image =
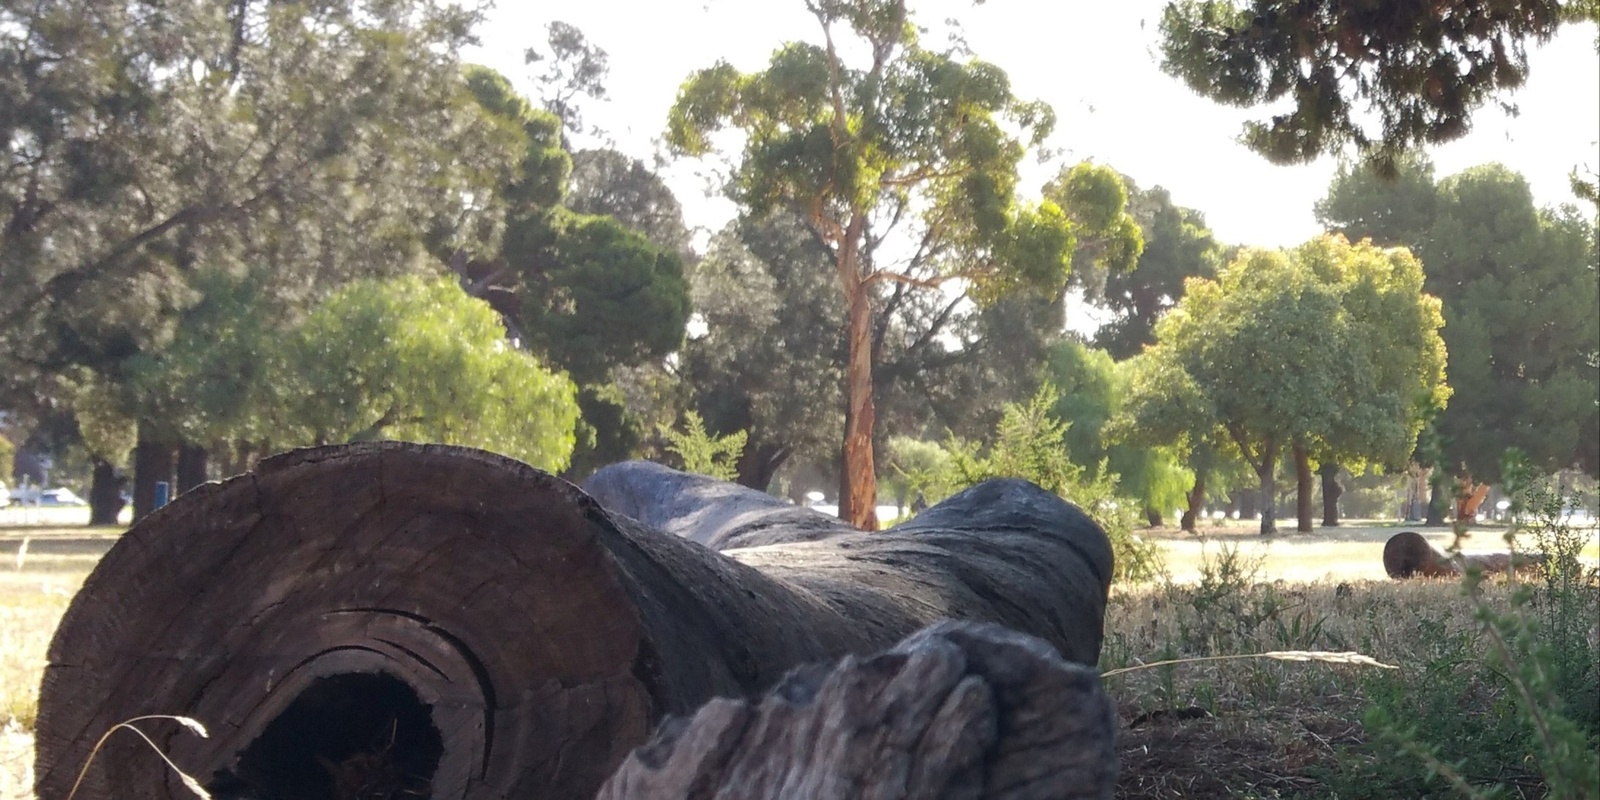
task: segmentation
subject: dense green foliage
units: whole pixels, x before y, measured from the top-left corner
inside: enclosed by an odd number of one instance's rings
[[[573,384],[566,376],[550,372],[528,353],[508,346],[496,315],[485,303],[466,296],[453,281],[406,278],[386,282],[364,281],[349,284],[313,311],[284,344],[270,381],[280,409],[275,430],[281,442],[331,443],[384,439],[445,442],[495,450],[549,471],[565,468],[573,446],[578,411]]]
[[[723,480],[734,480],[737,475],[736,463],[746,444],[746,433],[742,430],[726,436],[718,436],[708,433],[701,418],[694,411],[687,411],[682,431],[664,428],[660,432],[667,441],[666,450],[676,456],[683,470]]]
[[[1172,446],[1131,444],[1117,440],[1111,429],[1111,421],[1124,409],[1129,393],[1129,372],[1125,364],[1114,363],[1110,354],[1073,341],[1065,341],[1053,346],[1046,370],[1047,379],[1060,393],[1052,414],[1068,425],[1065,435],[1066,446],[1075,462],[1084,465],[1087,479],[1093,480],[1104,474],[1115,476],[1117,488],[1125,496],[1135,500],[1152,523],[1163,518],[1168,511],[1186,506],[1186,493],[1193,484],[1194,475],[1180,464]]]
[[[1094,343],[1119,361],[1135,355],[1154,341],[1154,324],[1182,298],[1185,280],[1190,277],[1212,278],[1223,260],[1223,249],[1213,236],[1199,211],[1175,205],[1167,191],[1159,186],[1142,190],[1126,179],[1129,189],[1128,211],[1142,232],[1144,247],[1133,270],[1079,270],[1074,277],[1083,284],[1090,302],[1117,315],[1094,334]]]
[[[396,274],[414,266],[425,230],[444,241],[467,241],[494,232],[478,206],[494,197],[483,190],[507,167],[505,142],[465,101],[455,57],[476,17],[460,7],[345,0],[317,6],[248,2],[150,7],[108,2],[0,4],[0,84],[7,99],[0,120],[5,164],[0,173],[0,314],[8,323],[0,333],[1,374],[11,379],[80,364],[113,377],[124,358],[160,350],[171,337],[179,314],[202,299],[195,281],[248,271],[262,275],[261,300],[299,309],[327,286],[365,274]]]
[[[1492,99],[1523,84],[1527,74],[1526,44],[1548,40],[1564,19],[1562,4],[1554,0],[1447,0],[1431,3],[1399,3],[1280,0],[1182,0],[1166,4],[1162,20],[1163,68],[1198,93],[1221,103],[1246,107],[1289,107],[1266,120],[1247,123],[1243,138],[1250,147],[1277,163],[1303,162],[1353,145],[1384,171],[1392,171],[1394,160],[1409,147],[1447,143],[1468,133],[1472,114]]]
[[[1074,503],[1101,525],[1110,539],[1115,561],[1115,575],[1118,580],[1144,580],[1155,576],[1161,568],[1160,551],[1153,544],[1143,542],[1132,532],[1138,518],[1134,507],[1117,499],[1115,477],[1108,475],[1091,476],[1073,460],[1067,445],[1068,424],[1052,414],[1060,399],[1054,387],[1046,384],[1028,403],[1008,403],[987,446],[953,437],[945,445],[949,460],[936,461],[932,472],[921,475],[917,489],[931,503],[984,480],[999,478],[1023,478]]]
[[[550,112],[538,110],[513,90],[508,79],[478,66],[468,71],[474,98],[502,128],[520,134],[525,149],[520,170],[498,189],[505,202],[502,240],[497,250],[439,252],[461,272],[471,293],[488,301],[508,322],[514,339],[572,375],[579,385],[583,416],[573,468],[580,473],[635,455],[648,432],[642,420],[621,402],[622,393],[614,384],[617,370],[657,363],[680,346],[689,314],[688,284],[683,272],[686,240],[675,199],[641,165],[606,151],[581,154],[580,193],[573,197],[580,207],[569,206],[568,178],[574,162],[563,149],[562,121]]]
[[[1368,244],[1351,245],[1341,238],[1325,236],[1291,251],[1247,250],[1214,281],[1191,279],[1182,302],[1157,325],[1157,345],[1147,353],[1139,384],[1171,397],[1160,414],[1194,434],[1219,426],[1261,479],[1263,500],[1262,533],[1276,528],[1271,501],[1278,459],[1284,452],[1331,452],[1399,465],[1410,453],[1427,409],[1441,407],[1448,395],[1443,382],[1444,348],[1437,332],[1442,323],[1437,300],[1423,294],[1421,265],[1404,249],[1383,250]]]
[[[1477,167],[1435,183],[1429,162],[1411,157],[1402,162],[1398,178],[1389,182],[1362,168],[1344,168],[1316,210],[1324,224],[1351,237],[1371,237],[1377,244],[1410,246],[1422,260],[1426,291],[1442,299],[1453,399],[1433,424],[1435,457],[1449,472],[1464,470],[1479,480],[1497,481],[1504,453],[1515,447],[1546,472],[1574,466],[1600,475],[1600,374],[1594,367],[1600,357],[1600,275],[1594,224],[1573,208],[1536,209],[1526,180],[1499,165]]]
[[[742,220],[715,234],[692,276],[694,306],[706,329],[689,340],[682,351],[680,373],[693,390],[695,404],[713,431],[748,431],[748,446],[740,465],[740,483],[765,490],[776,472],[793,457],[824,459],[842,426],[840,368],[844,355],[840,314],[834,301],[836,290],[826,266],[828,257],[793,216],[778,214],[762,222]]]

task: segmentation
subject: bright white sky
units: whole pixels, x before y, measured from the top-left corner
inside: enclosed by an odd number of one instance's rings
[[[1235,141],[1244,120],[1261,116],[1201,99],[1158,69],[1156,53],[1161,0],[1062,3],[993,0],[980,7],[956,0],[912,0],[915,20],[937,31],[926,40],[935,46],[943,19],[958,17],[977,56],[1007,69],[1019,97],[1044,99],[1056,109],[1059,123],[1051,146],[1065,151],[1058,162],[1026,182],[1034,190],[1063,163],[1089,158],[1132,176],[1141,186],[1164,185],[1178,204],[1201,210],[1220,240],[1236,244],[1287,247],[1318,233],[1311,206],[1325,191],[1336,164],[1330,159],[1299,167],[1273,166]],[[467,57],[500,70],[532,96],[531,69],[523,64],[524,48],[544,45],[545,25],[555,18],[574,24],[610,55],[609,103],[588,103],[586,122],[606,128],[621,150],[649,162],[680,83],[691,72],[725,58],[744,71],[759,69],[781,41],[816,38],[817,26],[798,0],[583,0],[563,5],[506,0],[481,31],[483,47]],[[1600,63],[1593,25],[1568,26],[1549,44],[1532,52],[1529,82],[1511,99],[1521,107],[1514,119],[1491,107],[1478,112],[1471,135],[1432,153],[1441,177],[1480,163],[1500,161],[1528,177],[1540,205],[1573,202],[1567,175],[1577,165],[1600,170]],[[687,164],[666,172],[692,226],[719,229],[734,213],[730,203],[706,197],[704,184]]]

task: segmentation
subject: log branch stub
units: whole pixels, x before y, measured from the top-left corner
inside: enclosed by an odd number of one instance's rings
[[[765,800],[1070,800],[1112,797],[1117,771],[1115,711],[1093,670],[1062,660],[1045,642],[994,625],[950,622],[934,624],[884,653],[865,658],[848,656],[832,667],[813,665],[799,668],[757,702],[715,699],[690,718],[669,718],[647,744],[635,750],[599,793],[598,800]]]

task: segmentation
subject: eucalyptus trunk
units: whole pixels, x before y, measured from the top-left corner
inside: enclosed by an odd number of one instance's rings
[[[1257,468],[1257,473],[1260,480],[1260,494],[1258,499],[1260,508],[1260,534],[1264,536],[1276,534],[1275,517],[1276,494],[1275,475],[1277,464],[1277,443],[1269,437],[1262,449],[1261,462]]]
[[[774,443],[759,443],[749,442],[741,453],[736,465],[737,474],[736,481],[740,485],[764,492],[768,490],[776,473],[789,459],[794,450],[788,446]]]
[[[1309,453],[1304,443],[1297,441],[1292,447],[1296,473],[1296,495],[1297,531],[1305,534],[1313,531],[1313,473],[1310,466]]]
[[[87,498],[90,506],[89,526],[105,526],[117,524],[119,516],[125,505],[122,495],[122,488],[125,481],[116,474],[116,468],[110,463],[98,458],[94,458],[91,485]]]
[[[183,443],[178,450],[176,472],[177,481],[174,494],[187,491],[207,481],[209,469],[209,451],[205,447],[190,443]]]
[[[846,377],[847,408],[840,493],[840,517],[852,525],[870,531],[879,528],[876,513],[876,478],[872,437],[875,421],[872,372],[871,298],[868,284],[857,276],[854,247],[852,242],[840,258],[847,259],[848,269],[841,267],[847,281],[851,281],[848,312],[849,350]]]
[[[1161,511],[1152,507],[1145,508],[1145,516],[1150,527],[1156,528],[1164,526],[1164,517]]]
[[[1239,500],[1239,517],[1244,520],[1259,519],[1259,490],[1240,490],[1238,494]]]
[[[1183,530],[1193,533],[1197,530],[1196,523],[1204,500],[1206,481],[1204,472],[1197,470],[1195,482],[1187,498],[1187,507],[1180,520],[1180,525]]]
[[[1322,465],[1319,470],[1321,481],[1323,504],[1323,515],[1322,526],[1327,527],[1338,527],[1340,523],[1339,516],[1338,501],[1344,491],[1342,486],[1337,479],[1340,468],[1339,464],[1330,462]]]
[[[1429,484],[1429,497],[1426,518],[1424,522],[1425,526],[1444,526],[1446,522],[1446,513],[1449,502],[1450,493],[1446,487],[1448,479],[1443,470],[1435,467],[1430,475]]]

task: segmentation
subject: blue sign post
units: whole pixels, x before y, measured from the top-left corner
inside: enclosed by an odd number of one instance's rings
[[[170,487],[168,482],[160,481],[155,484],[154,501],[153,505],[154,509],[159,509],[165,506],[170,501]]]

